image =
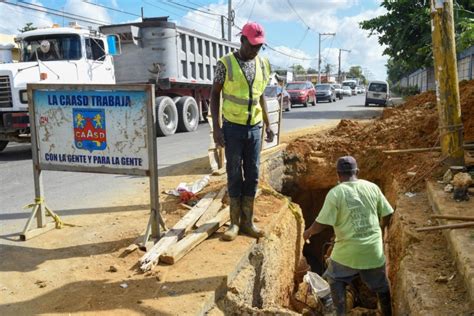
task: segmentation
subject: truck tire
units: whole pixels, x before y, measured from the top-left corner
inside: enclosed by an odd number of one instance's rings
[[[6,147],[9,141],[0,141],[0,152],[4,150]]]
[[[178,126],[177,130],[180,132],[192,132],[196,130],[198,126],[199,122],[199,109],[196,101],[193,97],[185,96],[180,98],[176,105],[179,120],[178,121]]]
[[[155,102],[156,106],[156,128],[157,136],[166,136],[173,135],[176,131],[178,124],[178,113],[175,104],[171,98],[166,96],[161,96],[156,98]]]

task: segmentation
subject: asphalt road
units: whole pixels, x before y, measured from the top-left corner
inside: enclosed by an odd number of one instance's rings
[[[120,175],[109,175],[43,171],[44,197],[50,207],[62,216],[78,214],[88,211],[92,213],[97,209],[109,207],[116,196],[120,195],[121,199],[134,196],[148,180],[144,178]],[[6,242],[22,229],[25,224],[30,211],[22,207],[34,201],[34,187],[30,144],[9,144],[5,151],[0,154],[0,244]],[[376,117],[383,108],[375,107],[364,107],[364,95],[359,95],[345,98],[332,103],[319,103],[315,106],[308,107],[296,106],[289,112],[283,112],[282,133],[289,131],[319,124],[335,119],[354,118],[360,119]],[[176,134],[169,137],[162,137],[157,139],[159,169],[170,168],[174,165],[206,156],[209,144],[209,125],[201,124],[196,132]]]

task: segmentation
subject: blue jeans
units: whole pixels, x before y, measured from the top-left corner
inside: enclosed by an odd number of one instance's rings
[[[229,197],[236,198],[243,196],[247,196],[254,197],[256,193],[257,189],[259,173],[259,163],[261,144],[262,128],[260,124],[252,126],[235,124],[224,120],[223,126],[223,130],[225,145],[226,169],[227,173]]]
[[[336,310],[336,315],[345,315],[346,311],[345,308],[345,289],[346,285],[350,284],[355,277],[359,275],[364,283],[367,285],[370,290],[378,294],[381,293],[388,293],[390,290],[385,271],[385,264],[380,267],[371,269],[355,269],[348,267],[330,259],[327,269],[323,276],[325,277],[329,284],[331,289],[331,294]]]

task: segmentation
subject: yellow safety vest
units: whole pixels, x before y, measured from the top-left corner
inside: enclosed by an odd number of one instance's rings
[[[223,102],[222,109],[224,118],[233,123],[244,125],[256,125],[262,121],[262,108],[259,102],[261,94],[263,94],[269,78],[270,67],[267,59],[261,59],[257,56],[255,62],[255,77],[253,83],[248,82],[240,66],[233,53],[230,53],[219,60],[225,65],[226,71],[226,78],[224,83],[222,92]]]

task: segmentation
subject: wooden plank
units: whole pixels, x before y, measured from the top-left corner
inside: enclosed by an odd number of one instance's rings
[[[170,264],[174,264],[183,257],[191,250],[209,237],[230,219],[229,207],[227,207],[220,212],[213,218],[209,220],[197,229],[178,242],[173,247],[169,248],[167,252],[160,256],[160,260],[165,263]]]
[[[431,218],[445,219],[452,220],[471,221],[474,221],[474,216],[466,216],[448,215],[431,215]]]
[[[158,263],[160,255],[167,251],[169,247],[173,245],[184,235],[186,231],[190,229],[204,212],[207,210],[217,193],[215,191],[207,194],[177,223],[169,230],[165,234],[151,249],[140,258],[141,270],[145,272],[152,269]]]
[[[217,212],[218,213],[222,206],[222,199],[224,198],[227,188],[225,185],[219,192],[216,197],[212,202],[208,209],[204,213],[195,224],[195,227],[199,227],[209,220],[216,216]]]
[[[383,151],[383,153],[390,154],[414,153],[425,152],[437,151],[441,151],[441,147],[437,146],[439,147],[419,148],[401,149],[391,150],[387,150]],[[463,147],[465,149],[474,149],[474,144],[464,144]]]
[[[445,225],[436,226],[417,228],[416,230],[417,232],[430,231],[446,229],[454,229],[465,228],[474,227],[474,222],[466,222],[464,223],[455,224]]]

